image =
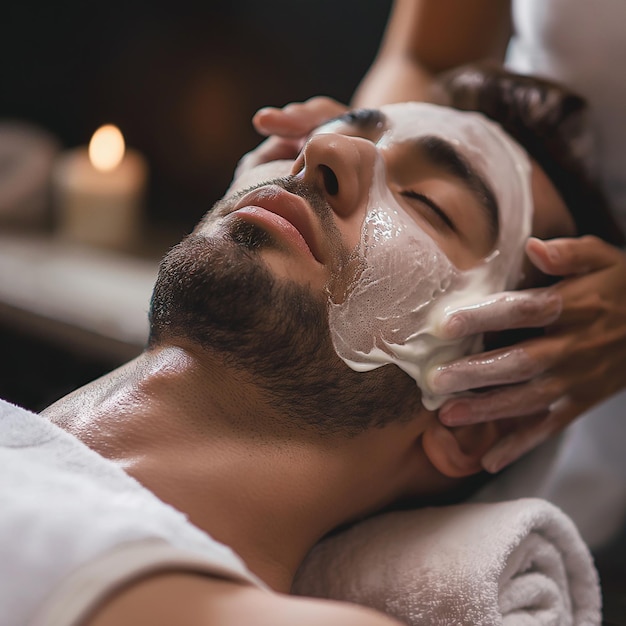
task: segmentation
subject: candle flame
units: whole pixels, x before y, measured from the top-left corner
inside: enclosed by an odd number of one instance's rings
[[[112,171],[120,164],[124,156],[125,148],[124,138],[121,132],[115,125],[107,124],[98,128],[92,137],[89,146],[89,158],[94,167],[101,171]]]

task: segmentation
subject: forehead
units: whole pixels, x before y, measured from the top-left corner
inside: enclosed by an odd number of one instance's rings
[[[462,158],[493,192],[497,205],[500,228],[499,239],[496,245],[496,252],[500,257],[500,265],[515,276],[514,268],[521,264],[520,258],[524,241],[529,234],[533,210],[533,201],[530,182],[530,162],[526,153],[500,126],[480,113],[464,111],[434,104],[413,102],[387,105],[376,111],[359,111],[353,112],[324,128],[322,132],[343,132],[346,128],[373,141],[382,152],[402,143],[413,142],[422,149],[429,144],[424,139],[435,138],[445,143],[451,150]],[[507,287],[513,285],[516,279],[512,278]]]
[[[400,141],[429,134],[435,134],[447,139],[452,142],[460,142],[467,139],[481,140],[481,136],[491,124],[485,117],[474,112],[463,111],[444,106],[418,102],[408,102],[382,106],[379,110],[381,115],[381,123],[386,128],[386,140]]]
[[[491,187],[519,182],[520,174],[520,163],[527,160],[523,149],[515,142],[496,124],[481,114],[428,103],[410,102],[387,105],[377,110],[359,110],[351,112],[321,128],[321,132],[341,132],[346,124],[373,141],[382,149],[389,148],[399,143],[413,142],[417,145],[426,145],[419,140],[430,136],[441,140],[472,167]]]

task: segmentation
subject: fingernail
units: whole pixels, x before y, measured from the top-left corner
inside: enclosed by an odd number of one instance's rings
[[[461,337],[465,335],[466,333],[467,326],[463,318],[459,315],[452,315],[444,324],[443,329],[446,337],[453,339]]]
[[[272,112],[276,109],[272,107],[264,107],[257,110],[253,117],[253,119],[257,119],[260,117],[262,117],[267,114]]]
[[[553,262],[558,262],[561,258],[561,254],[557,246],[548,242],[544,242],[545,247],[548,258]]]
[[[439,420],[448,426],[457,426],[471,423],[471,419],[472,415],[471,411],[471,407],[469,403],[464,401],[457,401],[446,405],[439,411]]]
[[[432,393],[439,395],[444,395],[450,392],[448,388],[450,383],[451,375],[449,369],[445,366],[440,366],[435,369],[430,371],[427,375],[427,384]]]
[[[509,447],[502,447],[498,446],[486,454],[481,461],[481,463],[484,469],[491,474],[495,474],[499,472],[505,467],[511,463],[514,459],[510,459],[509,456],[510,451]]]
[[[532,263],[544,273],[549,273],[550,269],[545,263],[544,258],[534,250],[530,246],[527,250],[527,254]],[[544,254],[548,255],[548,247],[543,240],[537,239],[536,240],[544,250]]]

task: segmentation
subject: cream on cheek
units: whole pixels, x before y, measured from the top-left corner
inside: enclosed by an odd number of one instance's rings
[[[393,362],[414,379],[423,392],[423,402],[427,408],[433,408],[434,397],[430,396],[425,384],[425,375],[432,361],[441,362],[473,347],[477,340],[447,342],[437,338],[435,333],[446,306],[454,303],[472,288],[472,272],[463,272],[457,269],[429,235],[425,233],[397,202],[387,186],[382,158],[377,163],[358,251],[360,271],[342,302],[331,301],[329,307],[329,325],[336,352],[354,370],[364,372]]]
[[[423,405],[430,410],[440,407],[447,397],[433,395],[426,384],[428,371],[440,364],[480,350],[482,346],[482,335],[456,340],[444,340],[436,335],[447,310],[476,302],[484,296],[506,288],[518,278],[524,242],[530,232],[532,210],[528,163],[524,154],[500,130],[487,127],[487,132],[476,147],[482,158],[499,160],[498,172],[506,174],[494,188],[500,209],[500,219],[514,222],[502,228],[494,252],[474,268],[463,271],[456,268],[429,235],[425,233],[396,200],[387,185],[384,161],[379,157],[376,163],[358,250],[361,269],[344,297],[329,302],[329,324],[336,353],[355,371],[369,371],[386,364],[395,364],[413,378],[421,389]],[[392,122],[392,113],[411,114],[408,125],[415,138],[415,114],[426,115],[428,135],[443,124],[447,126],[441,137],[453,140],[455,116],[432,109],[432,105],[393,105],[405,109],[395,110],[393,106],[382,109]],[[387,134],[386,141],[402,141],[408,136],[407,124],[400,124]],[[469,121],[462,116],[463,127],[479,125],[484,122],[474,116]]]

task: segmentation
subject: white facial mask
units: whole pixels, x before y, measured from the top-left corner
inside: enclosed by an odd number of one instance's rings
[[[380,149],[422,136],[437,136],[451,143],[487,183],[493,192],[499,208],[500,231],[493,252],[475,267],[464,271],[457,269],[435,242],[396,201],[387,184],[383,157],[379,154],[376,164],[358,251],[364,269],[341,302],[330,302],[329,323],[336,352],[355,371],[369,371],[386,364],[394,363],[412,377],[421,389],[423,405],[430,410],[438,408],[447,398],[433,395],[427,385],[427,374],[435,366],[482,349],[482,336],[450,341],[437,338],[437,332],[447,310],[479,301],[487,295],[514,287],[520,278],[524,244],[531,231],[532,201],[529,160],[520,147],[509,138],[499,126],[478,113],[464,112],[425,103],[405,103],[381,107],[390,127],[376,144]]]

